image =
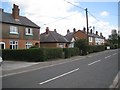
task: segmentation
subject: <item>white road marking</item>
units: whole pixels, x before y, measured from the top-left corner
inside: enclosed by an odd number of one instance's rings
[[[112,54],[114,55],[118,54],[116,53]]]
[[[64,76],[70,74],[79,70],[79,68],[78,68],[76,69],[75,69],[69,72],[63,74],[50,79],[42,82],[38,84],[40,84],[41,85],[49,82],[59,78]]]
[[[112,56],[110,55],[106,57],[104,58],[106,59],[110,57]]]
[[[89,65],[89,66],[96,63],[101,61],[102,60],[98,60],[93,62],[87,65]]]

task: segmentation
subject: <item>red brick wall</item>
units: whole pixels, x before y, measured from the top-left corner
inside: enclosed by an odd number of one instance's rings
[[[13,40],[18,41],[18,49],[25,49],[26,47],[26,42],[30,42],[34,45],[36,44],[34,43],[39,43],[39,41],[33,40],[21,40],[15,39]],[[10,41],[14,39],[0,39],[0,42],[5,42],[5,49],[10,49]]]
[[[6,24],[2,23],[2,38],[0,39],[0,43],[1,41],[6,43],[5,44],[6,49],[9,49],[10,47],[10,41],[13,40],[18,41],[18,48],[21,49],[25,49],[25,45],[27,41],[31,42],[34,46],[36,44],[34,43],[39,43],[40,45],[40,38],[39,29],[35,28],[31,28],[33,29],[33,36],[29,36],[25,35],[25,28],[27,27],[23,26],[17,26],[18,28],[18,33],[20,34],[14,35],[15,34],[10,34],[10,28],[11,24]],[[11,26],[15,26],[17,25],[13,25]]]
[[[86,39],[87,37],[88,36],[84,33],[78,30],[74,35],[75,39]]]

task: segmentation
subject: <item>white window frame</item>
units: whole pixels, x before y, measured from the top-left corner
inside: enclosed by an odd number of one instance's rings
[[[27,49],[28,49],[32,46],[34,45],[30,42],[26,42],[25,46],[26,48]]]
[[[9,49],[18,49],[18,41],[12,40],[10,42],[10,46],[11,46],[13,47]]]
[[[18,27],[14,26],[10,26],[10,34],[19,34],[18,31]]]
[[[25,28],[25,34],[28,35],[33,35],[33,29],[31,28]]]
[[[89,42],[92,42],[92,37],[89,37]]]
[[[5,48],[5,42],[0,42],[0,46],[1,45],[3,44],[4,46],[4,50]],[[0,49],[2,49],[1,46]]]

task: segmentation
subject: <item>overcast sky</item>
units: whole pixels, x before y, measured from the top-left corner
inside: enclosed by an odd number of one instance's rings
[[[19,6],[20,10],[20,14],[21,16],[25,16],[34,22],[41,27],[40,31],[41,33],[45,32],[45,28],[48,27],[49,27],[52,32],[55,29],[57,29],[57,32],[63,35],[66,35],[68,29],[72,32],[74,28],[82,30],[84,26],[85,27],[86,27],[85,8],[88,8],[88,12],[89,18],[88,17],[89,22],[89,26],[95,27],[95,31],[102,32],[107,39],[109,34],[110,36],[112,28],[113,29],[118,29],[118,0],[109,0],[109,3],[108,0],[103,0],[105,2],[100,2],[101,0],[87,0],[87,2],[83,2],[86,0],[2,0],[2,1],[0,0],[0,8],[3,8],[5,12],[11,13],[12,12],[13,4],[15,4]],[[95,1],[99,1],[99,2],[95,2]],[[66,2],[69,1],[70,3]],[[72,5],[73,3],[75,5]],[[80,8],[82,7],[83,9]],[[70,4],[71,2],[72,4]],[[79,7],[76,7],[77,6]]]

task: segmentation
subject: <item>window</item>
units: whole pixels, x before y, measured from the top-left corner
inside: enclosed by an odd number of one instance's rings
[[[10,41],[10,49],[18,49],[18,41]]]
[[[0,49],[5,49],[5,43],[4,42],[0,42]]]
[[[26,28],[25,31],[26,35],[33,35],[33,31],[32,28]]]
[[[29,49],[32,45],[32,43],[30,42],[26,42],[26,49]]]
[[[18,34],[18,27],[14,26],[10,26],[10,34]]]
[[[92,42],[92,37],[89,37],[89,42]]]

